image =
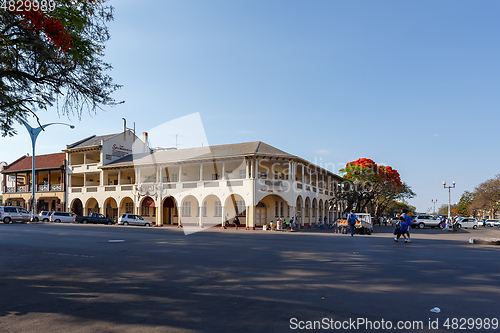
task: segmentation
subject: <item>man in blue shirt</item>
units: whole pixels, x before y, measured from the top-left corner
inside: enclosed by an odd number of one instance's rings
[[[357,217],[353,212],[351,208],[350,212],[347,217],[347,221],[349,225],[350,229],[351,237],[353,237],[354,231],[354,229],[356,221],[359,222],[358,218]]]

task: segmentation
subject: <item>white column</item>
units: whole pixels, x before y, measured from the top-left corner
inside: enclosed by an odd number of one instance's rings
[[[178,181],[181,182],[182,182],[182,165],[179,165],[179,174]]]
[[[304,165],[301,165],[302,171],[302,177],[301,182],[305,184],[305,170]]]
[[[119,169],[118,174],[118,185],[121,185],[121,169]]]
[[[288,163],[288,180],[293,180],[292,171],[292,163],[291,159]]]
[[[259,161],[257,158],[255,161],[255,178],[259,178]]]
[[[202,206],[199,206],[198,209],[198,227],[203,228],[202,213]]]
[[[204,164],[200,163],[200,179],[198,180],[203,181],[203,165]]]
[[[221,228],[225,228],[225,215],[226,215],[225,211],[225,207],[226,206],[222,205],[222,200],[221,202],[222,213],[221,220]]]
[[[248,179],[249,177],[249,161],[250,160],[246,159],[246,174],[245,179]]]
[[[225,161],[223,161],[222,164],[222,175],[221,179],[224,180],[226,179],[225,174]]]

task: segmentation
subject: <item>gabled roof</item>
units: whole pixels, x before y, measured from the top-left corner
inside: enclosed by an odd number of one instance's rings
[[[175,150],[163,150],[152,153],[136,154],[132,154],[108,164],[104,167],[113,167],[124,166],[133,164],[140,165],[162,163],[170,163],[183,161],[235,157],[241,157],[257,155],[264,156],[286,158],[298,158],[294,155],[292,155],[260,141],[231,144],[192,148]]]
[[[65,165],[66,153],[54,153],[56,154],[39,155],[35,157],[35,166],[36,170],[53,169],[59,169]],[[24,155],[12,163],[8,165],[3,169],[2,173],[8,173],[24,171],[30,171],[32,168],[32,156],[28,156]]]
[[[119,134],[122,134],[123,132],[122,133],[118,133],[106,135],[99,136],[93,135],[84,139],[66,146],[66,150],[78,149],[90,147],[93,147],[101,145],[101,142],[113,137]]]

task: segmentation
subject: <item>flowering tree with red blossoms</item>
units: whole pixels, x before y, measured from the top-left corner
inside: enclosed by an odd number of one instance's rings
[[[112,67],[103,61],[105,43],[111,38],[106,24],[113,19],[113,8],[106,4],[107,0],[63,0],[51,1],[54,5],[50,8],[39,8],[40,1],[24,0],[22,6],[17,5],[0,10],[0,127],[3,136],[16,134],[13,124],[17,116],[26,118],[28,114],[36,115],[37,111],[56,105],[59,114],[77,114],[80,118],[84,110],[93,113],[105,106],[112,106],[118,104],[111,96],[120,86],[113,83],[112,79],[107,73]]]
[[[397,200],[403,200],[415,196],[415,194],[408,185],[402,182],[398,171],[390,166],[377,165],[373,160],[366,158],[361,158],[357,160],[347,163],[345,168],[340,170],[343,175],[345,181],[341,184],[336,185],[334,198],[331,199],[332,203],[337,204],[341,203],[349,210],[355,207],[355,211],[362,212],[366,210],[375,215],[380,215],[393,202]]]

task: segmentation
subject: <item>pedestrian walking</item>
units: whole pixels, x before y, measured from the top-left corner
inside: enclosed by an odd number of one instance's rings
[[[237,216],[235,216],[234,221],[235,226],[235,230],[238,230],[238,226],[240,225],[240,222]]]
[[[351,209],[349,215],[348,213],[347,221],[350,228],[351,237],[353,237],[354,233],[354,230],[356,222],[360,222],[359,221],[357,217]]]

